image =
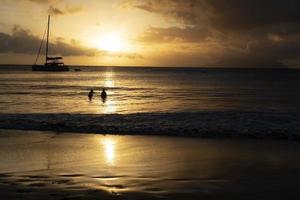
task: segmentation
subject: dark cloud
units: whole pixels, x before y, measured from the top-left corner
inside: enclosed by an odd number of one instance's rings
[[[149,27],[138,39],[139,41],[144,42],[151,43],[155,43],[160,42],[158,43],[173,42],[199,42],[204,40],[211,35],[211,34],[210,30],[191,27],[182,28],[176,27],[161,28],[157,27]]]
[[[72,14],[80,12],[84,9],[83,8],[81,5],[77,5],[75,6],[68,3],[62,0],[26,0],[28,1],[43,5],[49,6],[48,10],[48,14],[53,15],[59,15]],[[60,5],[58,8],[58,4],[60,3]],[[63,5],[63,6],[61,5],[62,3]],[[64,8],[61,8],[62,7]]]
[[[201,45],[204,43],[206,48],[217,48],[216,53],[210,52],[216,63],[236,65],[264,65],[281,66],[283,60],[292,59],[299,59],[300,39],[300,0],[228,0],[224,1],[216,0],[146,0],[142,1],[136,0],[123,0],[123,6],[130,7],[134,7],[149,12],[161,15],[164,18],[181,24],[181,28],[177,27],[161,28],[149,28],[139,38],[150,43],[173,42],[177,39],[179,45],[180,42],[189,42]],[[201,56],[201,52],[196,52],[194,60],[198,60]]]
[[[48,10],[48,13],[51,15],[59,15],[72,14],[77,13],[82,11],[82,7],[81,6],[73,7],[67,6],[63,9],[60,9],[56,7],[52,6],[50,6]]]
[[[40,4],[46,4],[55,3],[63,1],[64,0],[26,0],[29,1]]]
[[[0,53],[10,53],[31,54],[36,54],[41,42],[40,38],[34,35],[29,31],[21,28],[16,25],[13,30],[11,35],[6,33],[0,32]],[[55,43],[50,43],[49,46],[51,54],[59,54],[65,56],[93,56],[98,55],[103,53],[96,49],[86,48],[79,45],[74,42],[70,44],[65,42],[62,39],[58,39]]]
[[[249,30],[275,26],[279,24],[286,24],[285,28],[292,27],[300,22],[300,14],[299,9],[300,5],[300,1],[296,0],[232,0],[222,1],[212,0],[207,1],[211,8],[211,12],[213,12],[211,16],[211,20],[213,25],[221,30]]]
[[[65,13],[63,11],[59,9],[52,6],[50,6],[48,10],[48,13],[51,15],[62,15]]]
[[[149,12],[156,13],[160,14],[166,17],[172,18],[185,23],[188,24],[196,23],[197,21],[201,21],[201,19],[203,19],[199,13],[199,8],[201,8],[201,10],[205,11],[205,5],[202,1],[192,0],[162,0],[164,1],[156,0],[146,0],[142,1],[136,0],[124,0],[122,4],[124,8],[125,7],[135,7]],[[206,15],[201,15],[204,16]]]
[[[12,31],[12,34],[8,34],[6,33],[0,32],[0,54],[11,53],[21,54],[36,55],[39,47],[41,43],[41,39],[38,37],[32,34],[29,30],[25,30],[19,27],[20,26],[15,26]],[[111,53],[93,48],[89,48],[81,46],[79,42],[75,40],[71,40],[68,44],[64,38],[56,38],[56,41],[49,43],[49,51],[51,55],[74,56],[104,56],[121,58],[134,59],[143,59],[142,55],[135,53]],[[45,54],[45,49],[44,47],[41,54]],[[45,42],[42,46],[45,47]]]
[[[146,0],[142,1],[134,0],[127,0],[122,3],[127,6],[132,6],[146,11],[160,14],[182,22],[186,24],[199,26],[203,25],[207,26],[208,22],[212,27],[222,30],[247,30],[262,27],[283,24],[291,25],[300,23],[300,14],[299,9],[300,5],[300,1],[296,0],[228,0],[224,1],[216,0],[166,0],[162,1],[158,0]]]
[[[49,2],[49,0],[27,0],[35,3],[45,4]]]

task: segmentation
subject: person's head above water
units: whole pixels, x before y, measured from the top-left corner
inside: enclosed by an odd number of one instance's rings
[[[105,92],[105,88],[103,88],[102,92]]]
[[[92,94],[94,92],[92,88],[90,91]]]

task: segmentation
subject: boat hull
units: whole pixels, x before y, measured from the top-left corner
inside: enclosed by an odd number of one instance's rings
[[[43,65],[32,65],[32,71],[43,71],[54,72],[58,72],[69,71],[69,67],[64,65],[65,66],[59,66]]]

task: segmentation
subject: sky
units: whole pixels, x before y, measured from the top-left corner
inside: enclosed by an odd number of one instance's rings
[[[0,64],[33,64],[46,28],[48,14],[51,14],[50,39],[50,55],[63,56],[66,64],[73,65],[137,66],[209,67],[286,67],[291,68],[300,67],[300,0],[294,0],[157,0],[0,0]],[[40,58],[39,63],[44,61]]]

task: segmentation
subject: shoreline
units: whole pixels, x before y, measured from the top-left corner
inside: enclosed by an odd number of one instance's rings
[[[107,114],[103,115],[93,114],[68,114],[64,113],[58,114],[0,114],[0,129],[26,130],[51,131],[62,133],[66,132],[73,133],[96,133],[118,135],[157,135],[206,138],[237,138],[260,139],[275,139],[296,140],[300,140],[300,114],[289,112],[282,113],[276,112],[247,112],[222,111],[218,112],[160,113],[113,114]]]

